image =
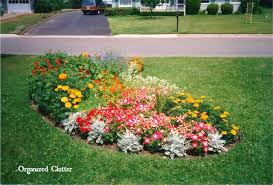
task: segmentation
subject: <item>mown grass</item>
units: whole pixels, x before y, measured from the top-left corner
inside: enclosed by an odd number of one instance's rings
[[[230,152],[220,155],[215,155],[208,158],[173,160],[150,156],[129,155],[101,148],[96,148],[75,139],[44,122],[40,115],[31,108],[28,96],[27,79],[30,72],[30,63],[35,59],[25,56],[2,56],[1,71],[1,101],[2,105],[1,150],[2,183],[22,184],[27,183],[43,184],[54,183],[70,184],[74,183],[81,184],[85,183],[100,184],[210,184],[272,184],[272,72],[272,59],[268,58],[145,58],[145,75],[154,75],[168,80],[175,83],[195,96],[206,95],[214,99],[214,103],[219,104],[231,113],[234,122],[240,124],[243,132],[243,139]],[[54,165],[73,167],[72,173],[34,173],[30,175],[16,171],[19,164],[28,167],[42,167]]]
[[[239,34],[244,33],[272,33],[272,9],[264,9],[264,13],[262,14],[253,15],[253,24],[246,24],[245,21],[244,15],[237,14],[229,15],[195,15],[179,16],[179,33],[235,33]],[[176,16],[156,16],[152,17],[140,16],[114,16],[108,18],[112,32],[112,34],[161,34],[176,33]]]
[[[0,26],[0,33],[3,34],[13,33],[14,34],[18,34],[20,33],[29,27],[37,23],[42,20],[47,18],[53,14],[51,13],[47,14],[28,14],[1,21]]]

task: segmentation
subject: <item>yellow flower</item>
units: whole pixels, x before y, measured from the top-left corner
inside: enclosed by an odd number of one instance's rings
[[[62,97],[61,100],[61,102],[65,103],[68,102],[68,98],[66,97]]]
[[[227,131],[222,131],[222,135],[227,135]]]
[[[69,102],[66,102],[65,105],[66,108],[71,108],[72,106],[73,105]]]
[[[205,124],[208,126],[212,126],[212,124],[210,123]]]
[[[227,117],[227,115],[225,114],[221,114],[220,116],[222,119]]]
[[[236,135],[237,133],[237,131],[236,131],[233,129],[230,131],[232,135]]]
[[[219,106],[217,106],[213,108],[215,109],[213,110],[218,110],[222,107]]]
[[[76,95],[74,94],[70,94],[70,96],[68,97],[72,98],[76,98]]]
[[[186,101],[190,103],[194,103],[195,101],[191,96],[187,98]]]
[[[240,127],[235,125],[236,124],[233,124],[231,125],[234,130],[237,131],[241,128]]]
[[[89,56],[90,55],[86,52],[82,52],[82,56],[88,58]]]
[[[73,103],[76,102],[74,103],[81,102],[81,98],[75,98],[73,102]]]
[[[206,98],[206,96],[201,96],[202,99]]]
[[[184,100],[182,100],[181,103],[186,103],[186,101]]]
[[[75,91],[75,95],[78,97],[82,97],[82,95],[80,91]]]
[[[69,90],[69,86],[62,86],[62,90],[64,91],[68,91]]]
[[[64,63],[68,63],[68,60],[65,60]]]
[[[229,115],[229,112],[225,111],[224,112],[223,114],[228,115]]]
[[[74,94],[75,92],[75,90],[73,89],[69,89],[68,92],[70,94]]]
[[[67,79],[67,75],[64,73],[60,73],[62,74],[59,74],[58,78],[61,80],[66,80]]]
[[[192,116],[194,118],[198,117],[197,116],[197,114],[193,113]]]
[[[199,107],[199,104],[198,103],[194,103],[193,106],[197,108]]]
[[[75,105],[73,106],[75,109],[79,108],[79,105]]]
[[[88,83],[88,88],[91,89],[95,86],[91,83]]]
[[[207,120],[208,119],[208,115],[204,114],[202,114],[201,117],[202,120]]]
[[[200,112],[195,110],[194,109],[194,113],[198,114]]]
[[[56,88],[55,87],[55,91],[58,91],[60,89]]]
[[[60,89],[62,88],[62,85],[58,85],[57,88]]]

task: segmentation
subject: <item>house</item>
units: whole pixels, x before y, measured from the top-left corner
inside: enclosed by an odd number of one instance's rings
[[[5,10],[6,11],[10,13],[18,12],[23,13],[31,13],[32,11],[32,5],[34,0],[1,0],[1,5]]]
[[[169,0],[169,3],[165,3],[160,6],[157,6],[154,11],[177,11],[177,10],[185,12],[185,8],[186,0]],[[149,11],[149,8],[147,7],[142,6],[140,0],[112,0],[112,7],[131,7],[140,8],[140,11]],[[236,12],[238,9],[240,5],[240,0],[202,0],[201,3],[200,11],[205,10],[206,10],[208,5],[211,4],[218,4],[220,7],[220,5],[225,3],[229,3],[233,5],[234,12]]]

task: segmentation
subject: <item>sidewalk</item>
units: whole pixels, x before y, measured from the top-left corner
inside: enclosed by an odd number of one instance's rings
[[[112,51],[118,53],[123,56],[157,57],[174,57],[183,56],[206,57],[273,57],[272,44],[273,39],[272,35],[205,35],[127,35],[105,36],[29,36],[7,35],[1,35],[1,54],[8,54],[39,55],[49,51],[64,51],[70,54],[78,54],[84,51],[91,53],[103,53],[107,51]]]

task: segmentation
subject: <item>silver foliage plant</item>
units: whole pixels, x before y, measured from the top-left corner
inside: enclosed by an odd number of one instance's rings
[[[186,139],[186,138],[181,135],[177,134],[179,133],[172,132],[166,139],[166,143],[163,147],[163,148],[165,151],[165,155],[171,156],[169,157],[172,159],[176,158],[174,157],[176,156],[180,157],[185,156],[187,156],[186,152],[190,147],[190,141]]]
[[[94,120],[91,126],[91,130],[88,134],[87,141],[89,142],[93,141],[91,142],[96,142],[98,144],[103,144],[103,140],[102,137],[104,132],[104,128],[106,125],[104,122],[96,119],[97,120]]]
[[[126,130],[125,134],[121,135],[117,135],[120,137],[117,144],[120,149],[124,152],[126,153],[131,152],[136,153],[134,152],[138,152],[142,150],[143,150],[143,145],[142,145],[139,143],[140,139],[139,137],[133,134],[133,133],[128,130]]]
[[[217,132],[213,133],[208,133],[208,147],[209,145],[208,149],[209,151],[216,152],[226,151],[228,150],[224,147],[225,141],[226,140],[221,139],[222,137],[222,135]]]
[[[61,124],[64,128],[65,132],[69,133],[70,134],[74,134],[77,128],[78,128],[78,123],[77,125],[76,119],[79,117],[85,117],[86,115],[86,113],[82,112],[75,112],[77,113],[73,113],[69,114],[69,117],[61,122]]]

